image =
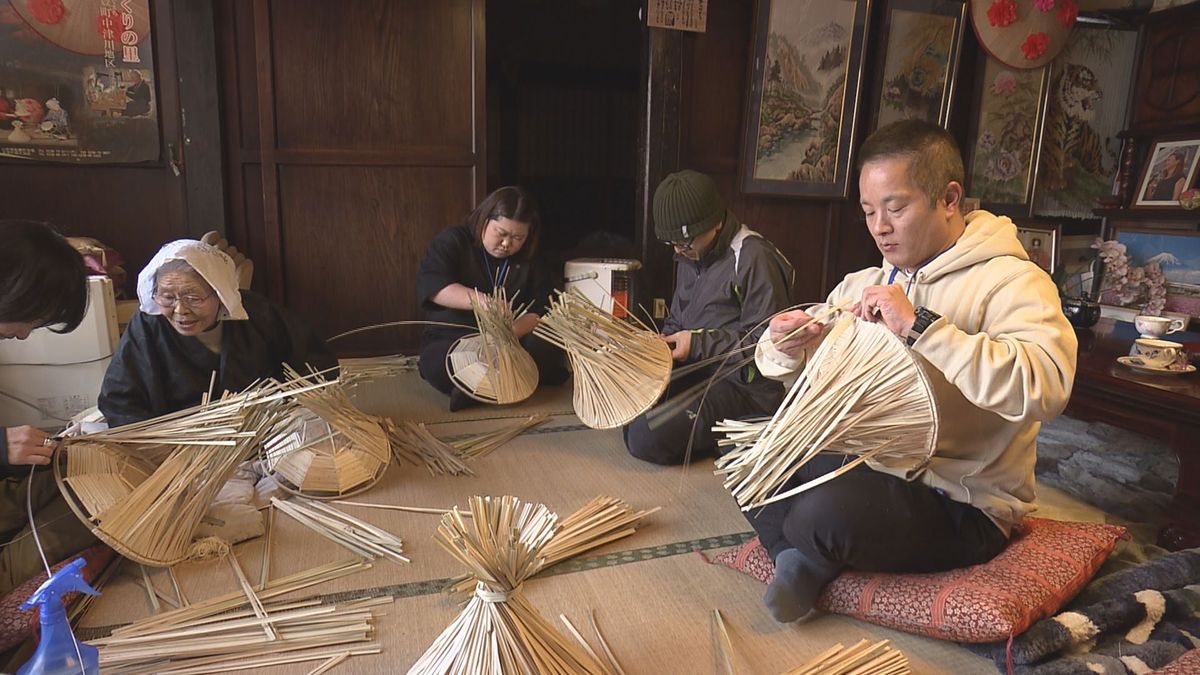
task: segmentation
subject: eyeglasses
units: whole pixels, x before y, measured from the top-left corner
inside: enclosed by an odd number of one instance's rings
[[[671,247],[680,253],[692,251],[694,243],[698,237],[694,237],[686,240],[664,242],[667,246]]]
[[[164,309],[169,309],[173,308],[178,304],[188,309],[193,309],[201,305],[213,297],[213,293],[203,296],[190,294],[179,296],[157,293],[153,296],[156,302]]]

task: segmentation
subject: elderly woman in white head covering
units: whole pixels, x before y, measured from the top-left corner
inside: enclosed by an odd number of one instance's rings
[[[102,385],[98,406],[111,426],[125,425],[197,405],[212,383],[214,396],[226,391],[240,391],[262,377],[281,377],[284,362],[302,372],[336,367],[336,358],[326,344],[300,319],[255,292],[238,289],[235,264],[227,254],[217,248],[196,240],[179,240],[165,245],[138,276],[139,308],[122,337]]]

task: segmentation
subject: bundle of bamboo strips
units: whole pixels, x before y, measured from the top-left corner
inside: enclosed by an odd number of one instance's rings
[[[520,402],[531,396],[538,384],[539,374],[537,365],[515,336],[512,326],[515,319],[522,312],[513,309],[503,288],[494,289],[488,303],[478,303],[475,294],[471,296],[472,306],[479,332],[462,337],[451,346],[446,358],[446,368],[451,381],[461,390],[472,398],[485,403],[508,404]]]
[[[890,647],[888,641],[884,640],[873,644],[865,639],[847,649],[840,643],[815,658],[796,668],[787,671],[781,675],[907,675],[912,672],[907,659],[903,653]]]
[[[482,675],[606,675],[605,670],[578,647],[571,644],[524,598],[520,588],[523,582],[540,568],[543,548],[554,534],[557,517],[543,505],[522,502],[513,496],[497,497],[472,497],[469,504],[472,518],[467,519],[456,509],[442,518],[436,541],[479,580],[474,595],[456,619],[411,668],[408,673]]]
[[[299,404],[285,424],[279,425],[262,444],[261,456],[265,469],[278,477],[280,486],[289,492],[317,499],[333,499],[352,495],[369,489],[381,478],[390,464],[391,450],[384,419],[366,414],[351,402],[340,379],[334,379],[325,388],[297,392],[296,399]],[[286,390],[306,381],[285,363],[285,373],[290,379],[282,385]],[[327,382],[320,374],[312,373],[307,380]]]
[[[63,440],[53,462],[59,488],[71,509],[97,536],[127,558],[153,566],[169,566],[184,559],[201,518],[229,476],[292,411],[297,395],[328,384],[303,381],[285,386],[272,380],[254,385],[246,391],[179,412],[114,429]]]
[[[502,427],[492,431],[472,435],[452,441],[450,444],[463,459],[476,459],[487,455],[497,448],[528,430],[540,425],[548,420],[551,416],[544,414],[531,416],[514,424]]]
[[[370,380],[389,377],[416,370],[419,357],[415,356],[391,355],[387,356],[339,359],[340,378],[345,382]]]
[[[372,560],[382,556],[397,562],[411,562],[408,558],[402,555],[403,551],[401,538],[325,504],[301,499],[285,501],[272,497],[273,506],[319,534],[343,546],[361,557]]]
[[[414,465],[425,465],[432,475],[473,475],[473,471],[466,465],[456,449],[433,435],[424,424],[406,421],[394,422],[388,420],[386,427],[392,450],[398,461],[404,461]]]
[[[574,287],[551,300],[549,311],[540,319],[534,334],[566,351],[574,372],[573,407],[582,422],[592,428],[605,429],[623,426],[650,408],[664,392],[671,376],[672,360],[670,348],[660,335],[642,325],[619,319],[597,307]]]
[[[727,436],[721,443],[736,448],[718,459],[716,473],[724,476],[724,483],[745,510],[785,499],[832,479],[865,461],[904,471],[911,477],[923,469],[936,447],[938,428],[937,410],[928,378],[909,349],[887,327],[845,315],[830,330],[773,417],[767,422],[726,421],[713,429]],[[839,469],[787,491],[780,490],[792,475],[823,450],[858,456]]]
[[[644,519],[662,508],[658,507],[644,511],[635,511],[626,501],[606,496],[597,496],[566,518],[559,521],[551,538],[542,551],[543,559],[534,571],[536,573],[604,545],[635,534]],[[460,593],[469,591],[475,584],[475,579],[467,575],[455,579],[447,587],[448,592]]]
[[[184,626],[144,632],[136,636],[113,636],[92,641],[98,649],[102,672],[127,675],[220,673],[265,665],[329,659],[329,655],[379,653],[379,645],[371,642],[374,632],[375,608],[393,602],[390,596],[349,601],[338,604],[319,604],[315,601],[270,605],[264,609],[274,638],[264,635],[259,618],[249,611],[234,612]],[[322,649],[316,653],[306,652],[314,649]]]

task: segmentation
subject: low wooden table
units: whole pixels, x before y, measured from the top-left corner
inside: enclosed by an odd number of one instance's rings
[[[1200,371],[1181,375],[1154,375],[1140,373],[1116,362],[1119,356],[1127,356],[1137,333],[1132,324],[1103,318],[1094,328],[1077,330],[1080,345],[1078,368],[1072,396],[1065,414],[1081,420],[1104,422],[1164,441],[1175,451],[1179,460],[1179,478],[1167,523],[1159,533],[1158,544],[1172,550],[1200,546]],[[1164,338],[1184,344],[1195,357],[1200,351],[1200,333],[1178,333]]]

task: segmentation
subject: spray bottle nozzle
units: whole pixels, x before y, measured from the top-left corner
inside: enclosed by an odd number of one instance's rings
[[[69,592],[80,592],[92,595],[100,595],[83,579],[82,571],[86,564],[85,558],[76,558],[49,577],[21,606],[21,610],[29,610],[38,605],[46,605],[52,601],[60,601],[63,595]]]

